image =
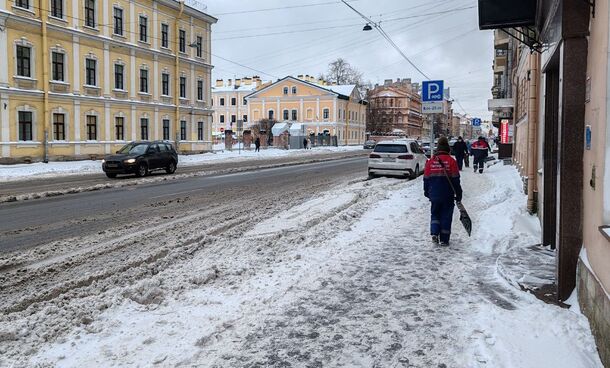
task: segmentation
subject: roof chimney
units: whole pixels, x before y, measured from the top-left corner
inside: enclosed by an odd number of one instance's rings
[[[243,81],[245,85],[251,85],[252,83],[252,79],[250,77],[247,77],[243,78]]]
[[[237,79],[235,79],[235,86],[238,87],[241,85],[241,79],[239,78]]]
[[[223,79],[217,79],[216,82],[216,87],[222,87],[224,83]]]
[[[227,85],[230,86],[232,86],[232,79],[228,79],[227,81]]]

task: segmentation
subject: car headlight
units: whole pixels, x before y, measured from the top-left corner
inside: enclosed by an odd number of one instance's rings
[[[104,164],[106,162],[105,159],[102,159],[102,164]]]
[[[136,162],[136,159],[132,158],[133,159],[129,159],[125,160],[125,163],[130,164],[132,164]]]

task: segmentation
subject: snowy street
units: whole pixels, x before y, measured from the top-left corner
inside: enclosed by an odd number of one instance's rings
[[[429,241],[429,205],[422,192],[422,178],[411,181],[387,178],[365,180],[365,172],[352,171],[321,181],[314,173],[303,176],[303,185],[277,186],[273,192],[261,187],[259,198],[246,198],[231,208],[219,204],[208,208],[191,197],[189,206],[148,233],[134,225],[81,238],[78,244],[64,240],[0,258],[0,308],[0,367],[62,367],[123,366],[272,367],[567,367],[601,368],[586,318],[577,311],[547,304],[520,290],[498,272],[498,259],[511,247],[527,247],[537,243],[538,222],[526,214],[519,176],[512,166],[494,165],[482,175],[463,171],[464,201],[475,223],[472,238],[462,230],[455,212],[451,247],[439,248]],[[103,259],[113,253],[112,261]]]

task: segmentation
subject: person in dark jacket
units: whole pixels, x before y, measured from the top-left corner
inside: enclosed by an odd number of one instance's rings
[[[458,167],[460,171],[462,170],[464,162],[464,158],[467,157],[468,153],[468,148],[466,144],[463,140],[461,136],[460,136],[454,144],[453,147],[453,155],[454,155],[457,162]]]
[[[424,173],[424,195],[431,201],[431,217],[430,230],[433,242],[438,243],[443,246],[448,246],[449,244],[454,207],[454,201],[461,202],[462,196],[462,190],[460,182],[460,175],[457,163],[449,154],[450,150],[447,138],[441,137],[438,141],[438,146],[437,153],[430,158],[426,163]]]
[[[255,140],[255,152],[260,152],[260,146],[261,144],[260,137],[257,137]]]
[[[479,173],[483,173],[486,158],[490,149],[489,145],[484,137],[480,136],[476,142],[471,145],[471,153],[473,156],[473,162],[474,172],[476,172],[478,167]]]
[[[308,142],[307,138],[304,138],[303,141],[304,149],[307,150],[308,148]]]

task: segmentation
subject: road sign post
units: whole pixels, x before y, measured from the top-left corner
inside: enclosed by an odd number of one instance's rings
[[[240,132],[243,132],[243,120],[237,120],[237,132],[238,150],[238,154],[240,155],[241,153]],[[243,139],[243,133],[242,135],[242,141]]]
[[[436,121],[444,111],[443,101],[444,103],[444,81],[440,80],[434,81],[422,81],[422,113],[425,114],[430,115],[430,148],[431,156],[434,152],[435,146],[435,136],[434,129]]]

